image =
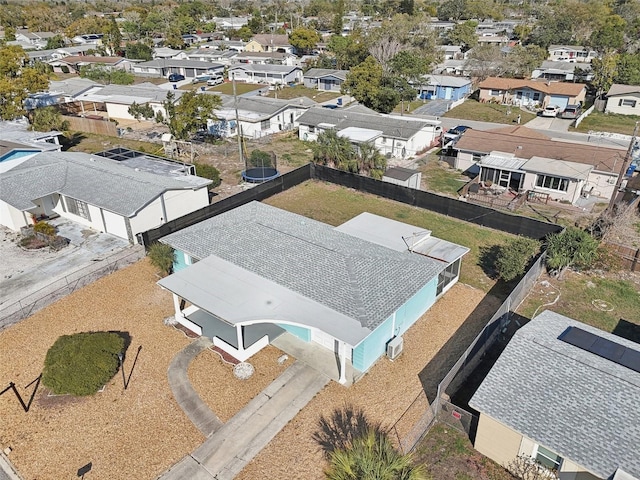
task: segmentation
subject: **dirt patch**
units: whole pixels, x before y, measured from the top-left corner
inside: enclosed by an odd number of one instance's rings
[[[455,334],[470,316],[478,312],[478,306],[486,295],[482,291],[458,283],[426,313],[405,335],[405,348],[401,356],[393,362],[382,357],[359,382],[347,389],[333,381],[311,401],[254,459],[236,478],[242,480],[281,478],[323,479],[326,464],[321,448],[313,439],[321,416],[329,417],[335,410],[347,405],[362,409],[370,420],[390,427],[396,422],[424,389],[420,375],[440,350]],[[433,377],[442,378],[451,366],[443,361],[439,372],[433,369]],[[461,343],[459,348],[461,353],[468,343]],[[451,356],[457,358],[451,350]]]

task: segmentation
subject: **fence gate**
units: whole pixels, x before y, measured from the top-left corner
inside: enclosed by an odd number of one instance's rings
[[[478,416],[471,413],[441,398],[439,411],[437,417],[437,421],[448,425],[470,436],[478,420]]]

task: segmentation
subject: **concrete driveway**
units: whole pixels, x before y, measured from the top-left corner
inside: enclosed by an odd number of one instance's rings
[[[563,119],[556,117],[551,117],[537,116],[537,117],[527,123],[526,122],[526,127],[533,129],[542,130],[546,130],[552,132],[567,132],[570,125],[571,125],[572,121],[571,119]]]
[[[429,100],[423,105],[415,109],[413,113],[419,115],[424,115],[440,117],[446,113],[448,109],[448,106],[451,101],[450,100],[436,99],[434,100]]]

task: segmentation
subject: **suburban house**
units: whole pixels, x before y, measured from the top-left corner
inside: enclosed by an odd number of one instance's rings
[[[47,152],[33,156],[3,174],[0,180],[0,224],[14,230],[31,225],[38,219],[61,216],[98,231],[112,234],[135,243],[137,234],[159,226],[209,204],[208,186],[212,181],[190,174],[189,166],[137,152],[128,151],[126,155],[111,155],[107,152],[97,155],[75,152]]]
[[[55,73],[74,73],[79,74],[82,67],[87,66],[100,66],[108,70],[120,70],[131,71],[134,62],[122,57],[96,56],[90,55],[81,55],[79,56],[68,56],[61,58],[52,60],[47,63],[52,66]]]
[[[635,115],[640,116],[640,86],[613,84],[607,93],[607,101],[605,109],[605,113],[612,113],[628,115]]]
[[[71,40],[74,44],[89,45],[95,46],[102,43],[103,34],[93,33],[94,34],[83,34],[75,36]]]
[[[60,151],[62,147],[59,141],[59,137],[63,133],[58,131],[40,132],[29,129],[29,123],[25,120],[8,121],[0,122],[0,173],[5,172],[25,161],[29,158],[42,152]]]
[[[317,104],[313,100],[303,97],[287,100],[268,98],[257,96],[248,97],[240,96],[234,101],[233,96],[221,96],[223,101],[222,107],[215,111],[217,119],[208,121],[208,130],[212,134],[224,137],[232,137],[238,134],[237,122],[239,122],[241,136],[248,138],[258,138],[287,130],[291,130],[298,127],[298,118],[312,106]]]
[[[73,77],[59,81],[49,81],[49,91],[32,94],[25,100],[25,109],[30,110],[47,106],[72,102],[79,96],[90,91],[96,92],[105,86],[85,78],[77,77]]]
[[[46,46],[48,39],[53,38],[56,34],[52,32],[31,32],[26,29],[17,29],[15,35],[16,41],[24,43],[31,44],[33,48],[43,48]]]
[[[217,63],[212,63],[204,61],[180,59],[173,58],[161,59],[158,58],[153,60],[136,64],[133,68],[134,75],[154,77],[167,77],[171,74],[180,74],[189,80],[201,75],[217,73],[222,74],[224,71],[224,65]]]
[[[310,109],[298,118],[299,128],[299,138],[303,140],[316,141],[319,134],[327,130],[334,129],[339,135],[347,138],[356,146],[361,143],[372,143],[384,155],[388,158],[405,158],[414,156],[418,152],[438,143],[442,132],[440,121],[423,119],[409,116],[385,115],[362,108],[327,109],[320,107],[315,107]]]
[[[470,78],[458,76],[453,76],[430,74],[432,75],[425,75],[419,85],[414,85],[418,93],[418,98],[427,100],[436,99],[443,99],[455,101],[463,99],[472,92],[472,82]]]
[[[128,113],[128,109],[134,102],[138,104],[148,104],[153,108],[154,114],[160,112],[163,116],[167,116],[163,105],[169,91],[150,83],[143,83],[136,85],[122,85],[110,84],[98,89],[93,89],[74,97],[75,101],[82,102],[81,105],[85,102],[89,102],[104,105],[108,118],[118,119],[135,120],[135,118]],[[173,90],[174,98],[176,101],[185,93],[183,90]]]
[[[249,17],[217,17],[212,20],[216,24],[219,29],[226,30],[231,29],[236,30],[248,24]]]
[[[586,94],[586,85],[579,83],[570,83],[496,77],[489,77],[478,85],[480,93],[478,98],[482,102],[496,102],[504,104],[534,106],[538,105],[543,108],[549,105],[557,105],[562,110],[569,104],[580,104],[584,102]]]
[[[245,51],[236,54],[233,58],[233,63],[248,64],[260,64],[262,65],[267,64],[293,66],[297,61],[297,57],[292,54],[280,52],[258,52]]]
[[[294,46],[290,45],[288,36],[281,34],[257,34],[246,44],[245,49],[246,52],[278,52],[294,54],[295,52]]]
[[[594,50],[589,49],[588,47],[572,45],[573,46],[563,45],[550,45],[548,49],[549,57],[548,55],[548,60],[555,61],[561,61],[573,63],[590,63],[594,58],[598,58],[598,53]]]
[[[244,64],[229,66],[228,73],[229,78],[248,83],[257,83],[275,85],[285,85],[291,83],[298,83],[302,81],[303,76],[301,68],[296,66],[272,65]]]
[[[469,61],[462,59],[447,59],[435,66],[432,71],[433,74],[444,75],[462,75],[467,76],[470,74]]]
[[[582,63],[581,65],[577,65],[562,61],[554,61],[544,60],[539,67],[533,70],[531,76],[533,80],[539,78],[551,81],[570,82],[575,80],[584,81],[590,81],[593,77],[590,63]]]
[[[462,47],[459,45],[440,45],[436,48],[441,51],[443,60],[461,59],[466,58],[462,51]]]
[[[462,256],[468,252],[468,248],[435,238],[426,230],[365,212],[337,227],[254,201],[166,236],[159,240],[175,249],[174,273],[157,283],[173,294],[176,321],[200,335],[212,338],[215,346],[241,361],[247,359],[287,330],[303,347],[312,343],[327,349],[339,358],[339,382],[349,383],[363,374],[386,352],[391,341],[396,354],[401,347],[401,336],[458,280]],[[347,371],[353,371],[353,378],[347,378]],[[182,300],[191,304],[186,309]]]
[[[342,83],[346,80],[346,75],[350,72],[346,70],[322,69],[320,68],[310,68],[304,75],[304,86],[308,88],[315,88],[320,91],[327,91],[340,92]]]
[[[203,62],[216,63],[224,65],[229,65],[238,53],[236,50],[224,50],[224,51],[211,48],[199,48],[199,49],[186,52],[186,54],[189,60],[194,60]]]
[[[640,402],[640,344],[550,311],[544,311],[517,331],[468,404],[480,413],[474,446],[482,454],[505,466],[521,454],[556,472],[560,480],[631,480],[640,478]]]
[[[585,197],[592,196],[608,199],[613,195],[617,179],[625,154],[625,149],[610,148],[551,140],[547,137],[525,127],[508,127],[489,131],[467,130],[452,148],[457,152],[454,168],[464,171],[479,172],[481,182],[490,182],[497,188],[510,189],[515,192],[527,191],[550,199],[574,203],[581,196]]]

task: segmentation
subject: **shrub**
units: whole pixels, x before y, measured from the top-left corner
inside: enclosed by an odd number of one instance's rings
[[[506,244],[499,247],[495,264],[496,271],[501,279],[507,282],[519,277],[524,274],[525,270],[531,259],[540,250],[540,242],[536,240],[525,237],[518,237],[507,242]]]
[[[151,264],[159,269],[164,274],[170,274],[173,268],[173,263],[175,259],[174,250],[169,245],[157,242],[151,245],[148,252]]]
[[[116,355],[124,350],[124,339],[116,333],[110,332],[84,332],[72,335],[66,335],[59,337],[46,354],[45,363],[42,379],[43,384],[57,394],[69,394],[79,396],[93,395],[114,376],[120,363]]]
[[[572,266],[580,268],[588,268],[597,260],[599,242],[595,239],[587,232],[575,227],[569,227],[559,233],[549,235],[546,240],[547,244],[547,257],[546,262],[548,267],[554,270],[559,270],[561,274],[565,268]]]
[[[205,178],[212,180],[213,182],[210,187],[211,188],[218,187],[221,183],[220,173],[218,169],[211,165],[200,163],[195,163],[196,171],[196,175]]]
[[[35,232],[43,234],[52,237],[56,235],[56,228],[47,222],[45,221],[39,221],[35,223],[33,228]]]
[[[258,149],[254,149],[251,153],[248,160],[248,166],[258,167],[262,167],[264,166],[269,167],[273,166],[272,155],[269,153]]]

